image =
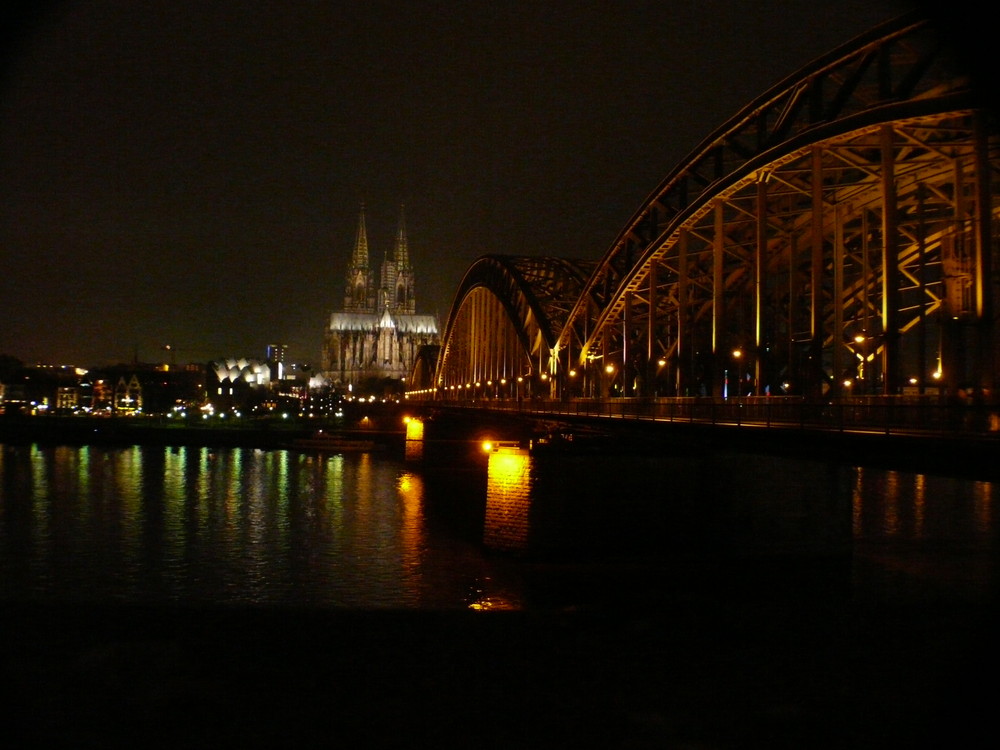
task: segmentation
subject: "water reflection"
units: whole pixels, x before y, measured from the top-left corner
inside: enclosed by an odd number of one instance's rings
[[[601,469],[593,456],[532,454],[521,449],[503,449],[489,455],[484,543],[494,549],[528,551],[535,555],[574,554],[672,559],[684,554],[753,554],[838,553],[849,549],[850,535],[847,500],[840,473],[822,462],[785,461],[777,458],[718,455],[697,457],[616,456],[608,461],[609,470]]]
[[[401,563],[408,575],[419,575],[420,557],[423,541],[423,507],[424,486],[420,476],[412,472],[405,472],[398,475],[396,488],[401,504],[401,526],[400,531],[401,543],[400,547],[403,552]]]
[[[377,460],[370,456],[311,455],[282,451],[131,447],[126,448],[2,446],[0,471],[3,493],[0,521],[0,565],[7,597],[16,598],[285,603],[354,607],[440,606],[436,593],[424,587],[422,565],[426,547],[422,479],[396,462]]]
[[[986,482],[779,458],[736,455],[621,456],[541,455],[509,448],[490,455],[486,473],[451,465],[446,470],[378,454],[321,454],[243,449],[0,446],[0,566],[5,598],[16,599],[282,604],[361,608],[519,608],[580,603],[613,589],[643,599],[677,596],[662,576],[680,582],[713,565],[727,578],[756,592],[823,559],[822,576],[843,576],[853,596],[874,598],[981,597],[996,589],[997,486]],[[640,569],[658,572],[638,584]],[[769,569],[748,565],[763,560],[774,562]],[[803,585],[818,585],[818,572]]]
[[[853,472],[852,511],[852,533],[854,545],[855,587],[861,596],[893,600],[961,599],[972,600],[988,596],[996,589],[996,557],[998,537],[994,512],[998,491],[994,483],[960,478],[855,468]]]
[[[996,487],[988,482],[798,460],[721,453],[695,456],[617,456],[606,461],[609,471],[595,470],[594,456],[531,454],[517,449],[490,454],[483,539],[485,547],[534,562],[641,563],[706,586],[735,587],[751,592],[783,586],[824,595],[834,592],[859,598],[922,601],[930,598],[975,599],[989,596],[996,586]],[[630,584],[624,576],[617,585]]]

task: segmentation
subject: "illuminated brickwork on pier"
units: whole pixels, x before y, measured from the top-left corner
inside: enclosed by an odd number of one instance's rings
[[[489,455],[485,519],[484,526],[484,544],[491,549],[516,551],[527,548],[529,525],[529,512],[533,483],[531,471],[532,459],[528,450],[506,447],[497,450]]]

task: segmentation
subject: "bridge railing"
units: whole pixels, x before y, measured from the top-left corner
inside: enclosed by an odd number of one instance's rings
[[[609,399],[575,398],[566,400],[486,398],[440,402],[454,406],[555,415],[678,422],[785,429],[792,428],[894,434],[929,434],[988,437],[1000,440],[1000,404],[910,396],[877,396],[840,398],[818,401],[795,397],[782,396],[722,398],[700,397],[676,398],[613,398]]]

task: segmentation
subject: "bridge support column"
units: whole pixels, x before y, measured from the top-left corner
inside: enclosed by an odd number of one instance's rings
[[[754,340],[753,365],[753,395],[761,395],[765,370],[763,359],[765,355],[765,345],[763,328],[764,302],[766,290],[767,246],[767,184],[769,175],[763,172],[757,181],[756,204],[756,243],[754,263],[755,267],[754,300]]]
[[[712,359],[712,375],[711,392],[713,396],[720,397],[724,396],[724,390],[727,367],[727,357],[723,355],[724,339],[726,329],[725,320],[725,289],[724,266],[725,239],[724,230],[724,207],[722,201],[715,203],[713,242],[712,251],[713,257],[712,276],[713,292]]]
[[[822,152],[817,146],[812,149],[812,198],[810,288],[811,305],[810,316],[810,347],[808,369],[808,381],[805,385],[805,393],[813,397],[822,396],[823,371],[823,311],[824,303],[822,291],[823,271],[823,222],[824,214],[823,191]]]
[[[621,373],[622,381],[621,392],[623,397],[635,395],[634,385],[636,376],[636,371],[633,365],[634,356],[631,345],[631,337],[633,324],[632,315],[632,293],[626,291],[624,295],[624,309],[622,331],[622,354]]]
[[[881,134],[881,183],[883,203],[882,212],[882,295],[883,353],[882,362],[883,394],[888,395],[900,393],[899,354],[900,334],[898,322],[899,312],[899,263],[897,205],[897,190],[895,178],[895,160],[893,144],[894,132],[892,126],[883,126]]]
[[[845,353],[844,328],[844,267],[845,259],[843,233],[843,221],[841,205],[835,206],[835,220],[833,254],[833,269],[834,273],[833,288],[833,302],[834,324],[831,338],[832,344],[831,364],[832,382],[831,389],[834,395],[840,395],[844,388],[845,369],[844,358]]]
[[[656,361],[654,345],[655,341],[657,310],[657,264],[654,260],[650,265],[648,280],[648,314],[646,336],[646,340],[644,389],[640,396],[658,396],[658,369]]]
[[[976,371],[980,376],[979,388],[989,390],[991,399],[996,400],[998,387],[997,358],[998,343],[993,301],[998,291],[997,282],[993,274],[993,201],[986,115],[979,113],[975,116],[974,124],[976,191],[976,274],[976,300],[979,337],[977,348],[979,360],[976,364]]]
[[[600,398],[605,400],[610,397],[610,373],[606,370],[610,364],[608,354],[608,337],[606,334],[602,340],[602,349],[601,364],[599,368]]]
[[[678,243],[677,319],[675,371],[675,391],[677,396],[685,396],[689,383],[689,359],[693,350],[690,343],[689,323],[690,319],[689,304],[688,273],[688,232],[681,232]]]

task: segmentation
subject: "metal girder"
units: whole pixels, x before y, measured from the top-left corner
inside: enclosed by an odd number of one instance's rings
[[[558,258],[491,255],[479,259],[466,273],[449,315],[445,338],[437,370],[438,387],[451,388],[546,371],[555,336],[596,266],[597,261],[576,261]]]
[[[978,186],[991,182],[1000,160],[996,138],[978,144],[975,113],[965,112],[884,125],[804,148],[717,196],[635,270],[634,282],[622,295],[620,315],[590,323],[603,326],[592,338],[606,355],[618,359],[623,370],[649,383],[666,359],[671,378],[657,387],[658,393],[718,392],[736,368],[748,383],[748,392],[773,392],[790,381],[798,392],[841,384],[848,365],[860,355],[868,365],[864,387],[897,393],[904,377],[922,383],[940,369],[940,325],[981,319],[974,292],[986,272],[976,257],[978,227],[999,215],[990,198],[981,218]],[[986,175],[976,164],[980,148],[985,151]],[[627,394],[640,392],[633,383],[620,384]],[[886,223],[890,199],[894,218]],[[731,358],[738,350],[742,364]]]
[[[823,58],[755,101],[709,138],[652,194],[596,268],[557,334],[554,351],[574,351],[566,366],[586,367],[595,357],[617,359],[622,394],[652,392],[720,394],[738,371],[742,389],[771,392],[787,383],[804,394],[839,386],[844,367],[860,360],[864,388],[896,393],[908,371],[922,384],[927,377],[927,352],[935,351],[934,373],[941,373],[942,346],[931,346],[932,319],[945,328],[968,317],[969,288],[981,299],[992,298],[992,286],[984,277],[992,251],[993,184],[998,159],[996,143],[973,108],[968,78],[955,73],[928,23],[914,17],[889,24]]]
[[[436,373],[438,386],[468,388],[473,381],[527,371],[549,379],[550,395],[734,395],[795,392],[815,396],[851,387],[853,393],[897,393],[911,376],[921,392],[929,382],[954,387],[964,379],[995,389],[996,337],[993,268],[1000,223],[1000,155],[995,124],[977,110],[969,79],[948,59],[932,25],[912,16],[885,25],[818,60],[763,95],[710,136],[655,189],[599,262],[489,255],[476,262],[464,278],[451,311]]]
[[[957,78],[940,50],[932,28],[919,18],[906,18],[872,31],[848,47],[831,53],[760,97],[710,136],[686,160],[673,171],[626,226],[588,283],[587,297],[580,299],[570,316],[569,325],[579,329],[592,296],[601,312],[616,315],[620,313],[623,287],[632,280],[636,266],[647,261],[651,248],[664,240],[662,235],[701,207],[727,184],[805,143],[833,132],[856,129],[862,122],[890,117],[880,109],[899,109],[901,102],[915,108],[926,96],[938,100],[969,92],[967,78]],[[568,328],[559,334],[560,343],[573,334]],[[873,58],[883,62],[873,66]]]

